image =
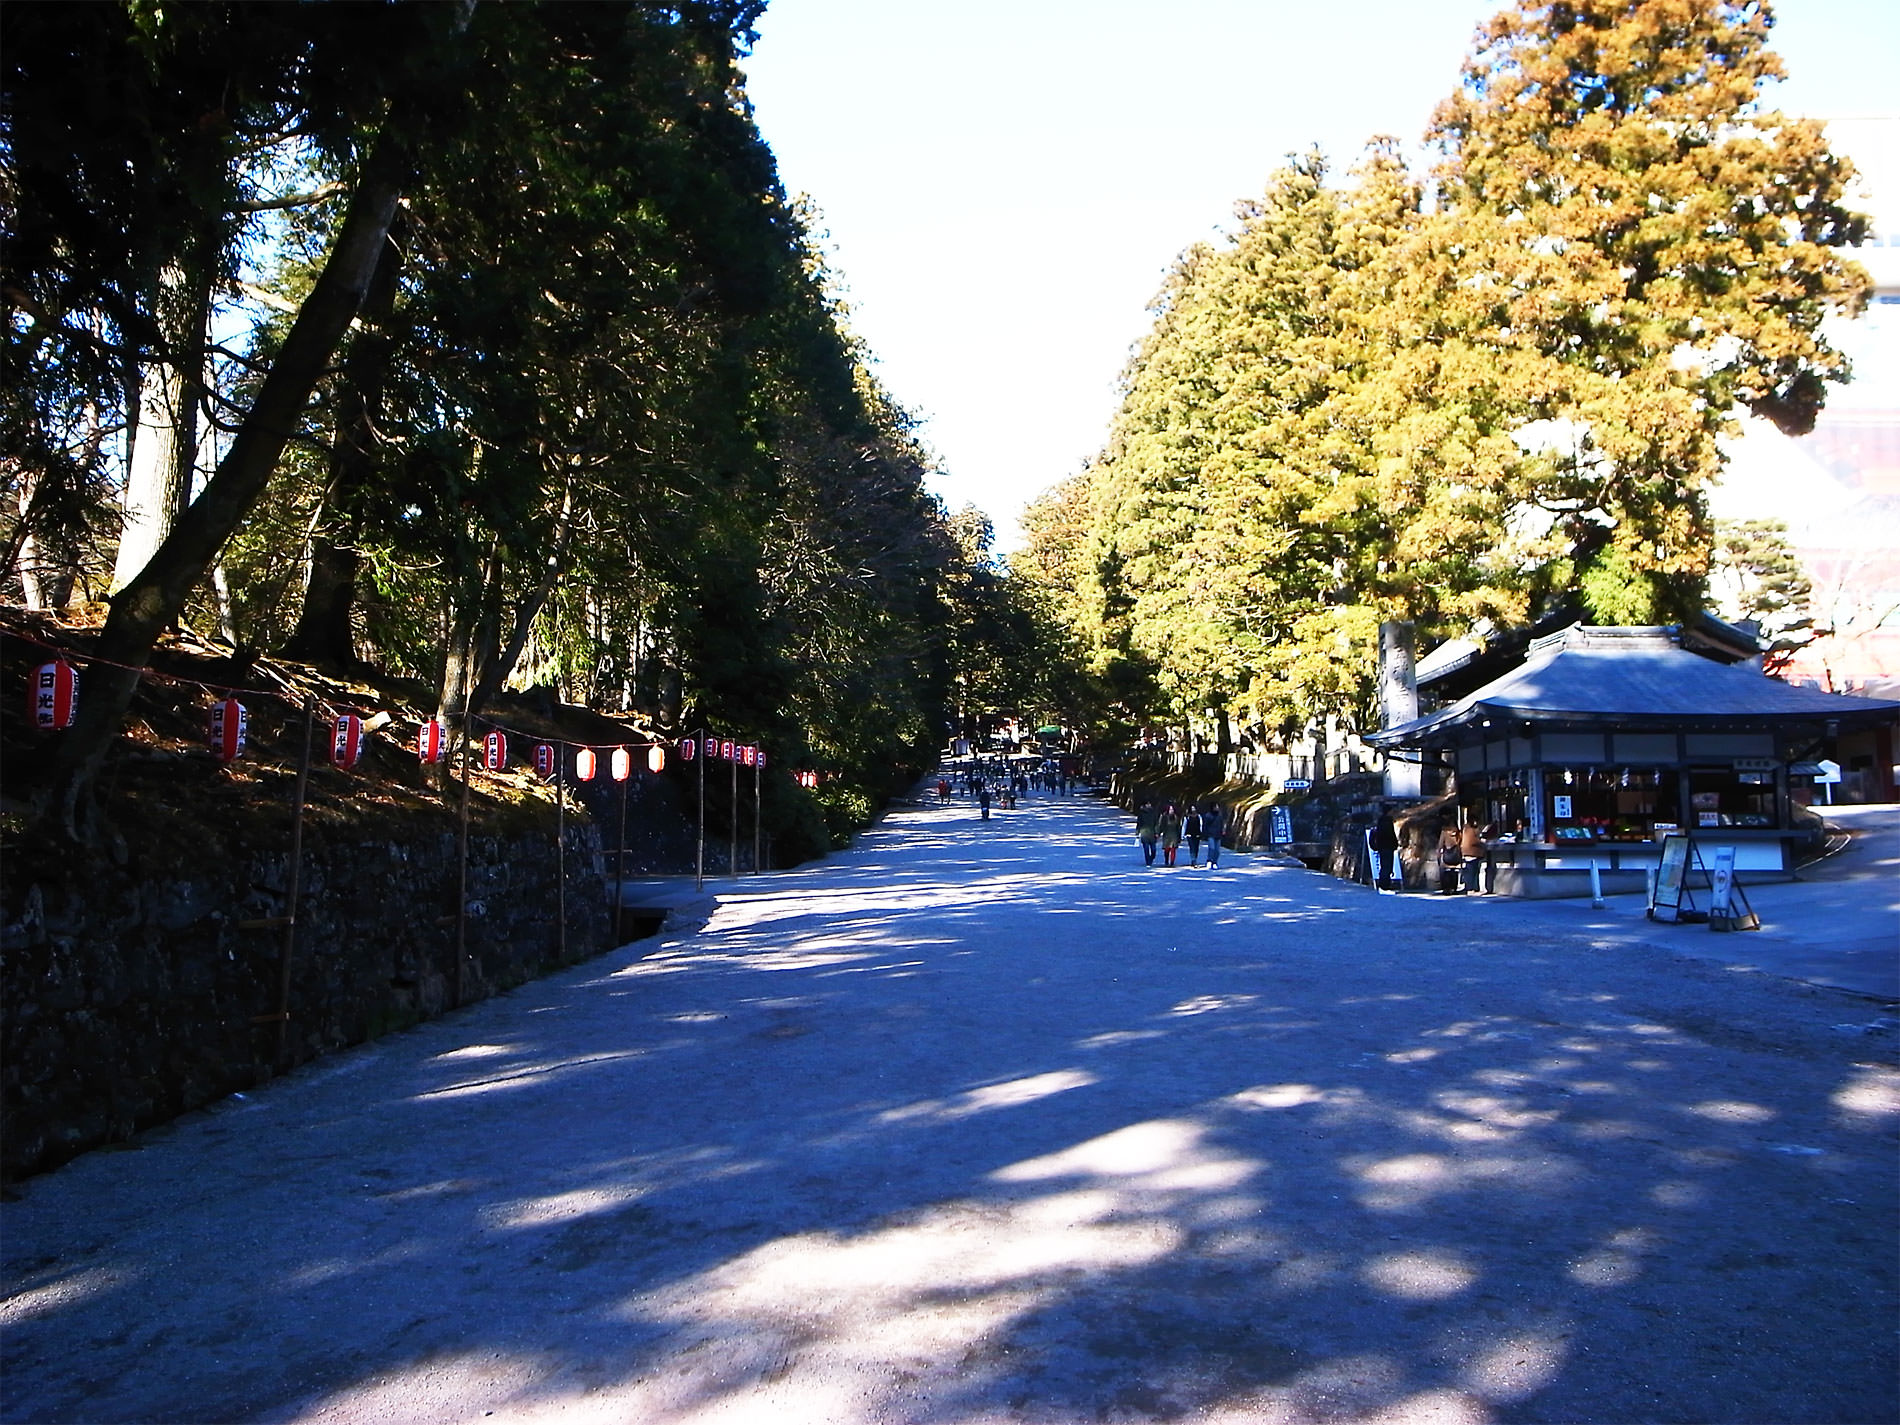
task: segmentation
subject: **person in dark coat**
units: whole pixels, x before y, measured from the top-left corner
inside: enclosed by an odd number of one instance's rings
[[[1399,890],[1402,885],[1398,851],[1400,844],[1396,826],[1389,812],[1382,810],[1376,817],[1372,828],[1369,845],[1376,859],[1373,874],[1375,887],[1382,890]]]
[[[1217,801],[1210,801],[1204,807],[1202,817],[1203,829],[1207,843],[1208,868],[1218,867],[1225,822],[1225,809]]]

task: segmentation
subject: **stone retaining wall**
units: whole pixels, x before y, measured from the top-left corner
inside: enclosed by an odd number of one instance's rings
[[[285,1055],[279,1060],[277,1007],[285,929],[265,923],[286,914],[287,864],[282,852],[208,862],[191,875],[146,879],[79,867],[9,868],[0,928],[0,1174],[17,1179],[269,1078],[283,1069],[480,999],[611,947],[597,830],[581,822],[568,830],[565,955],[557,922],[556,848],[552,834],[470,837],[464,961],[457,976],[455,907],[460,873],[454,834],[435,832],[394,841],[306,836]]]

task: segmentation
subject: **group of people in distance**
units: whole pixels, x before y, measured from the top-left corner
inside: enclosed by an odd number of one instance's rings
[[[1182,804],[1144,800],[1136,808],[1136,836],[1142,850],[1145,865],[1154,866],[1159,851],[1167,867],[1176,867],[1179,848],[1184,838],[1188,845],[1191,866],[1199,867],[1202,844],[1206,844],[1209,868],[1217,868],[1226,821],[1225,809],[1216,801]]]
[[[1079,781],[1071,776],[1066,766],[1049,762],[1032,770],[1015,769],[999,762],[995,767],[985,768],[974,765],[961,771],[941,770],[935,786],[939,802],[948,802],[958,782],[975,799],[982,820],[989,820],[992,805],[998,801],[1006,809],[1013,809],[1018,798],[1027,796],[1035,787],[1065,797]]]

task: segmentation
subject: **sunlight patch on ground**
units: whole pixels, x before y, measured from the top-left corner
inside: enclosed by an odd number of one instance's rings
[[[1193,1418],[1204,1425],[1316,1425],[1320,1422],[1352,1421],[1362,1425],[1489,1425],[1494,1419],[1482,1400],[1463,1392],[1447,1389],[1407,1392],[1403,1369],[1388,1357],[1365,1353],[1334,1359],[1300,1374],[1287,1384],[1249,1392]]]
[[[1328,1092],[1313,1085],[1292,1083],[1286,1084],[1253,1087],[1236,1093],[1221,1101],[1225,1105],[1247,1109],[1278,1110],[1325,1102],[1329,1099]]]
[[[1407,1300],[1430,1301],[1446,1300],[1469,1289],[1477,1279],[1478,1272],[1455,1253],[1440,1250],[1391,1253],[1371,1259],[1362,1270],[1362,1279],[1375,1288],[1391,1296]]]
[[[1565,1341],[1540,1335],[1527,1334],[1503,1339],[1486,1346],[1466,1366],[1462,1374],[1470,1390],[1489,1401],[1515,1401],[1527,1399],[1554,1382],[1562,1372],[1570,1353]]]
[[[888,1110],[878,1115],[878,1121],[885,1123],[920,1120],[944,1122],[1033,1102],[1062,1092],[1087,1087],[1100,1081],[1096,1074],[1078,1070],[1062,1070],[1023,1078],[972,1090],[948,1099],[926,1100]]]
[[[1084,1190],[1034,1198],[1006,1206],[951,1203],[854,1237],[821,1231],[775,1241],[682,1282],[629,1300],[623,1311],[629,1321],[666,1323],[677,1335],[667,1354],[676,1367],[616,1391],[620,1415],[604,1418],[686,1422],[745,1421],[853,1422],[884,1419],[902,1381],[908,1392],[972,1386],[984,1373],[983,1361],[1003,1353],[1008,1328],[1082,1278],[1140,1269],[1181,1248],[1181,1231],[1166,1221],[1130,1219],[1120,1193]],[[548,1418],[574,1419],[549,1401]]]
[[[574,1072],[601,1064],[642,1058],[652,1051],[649,1047],[615,1053],[523,1066],[511,1072],[480,1079],[469,1080],[412,1095],[410,1101],[418,1102],[511,1091],[544,1086]]]
[[[1712,1100],[1684,1106],[1682,1112],[1714,1122],[1753,1124],[1769,1122],[1779,1116],[1775,1110],[1756,1104],[1731,1100]]]
[[[1083,1050],[1090,1050],[1116,1047],[1121,1045],[1166,1037],[1167,1030],[1139,1030],[1135,1031],[1109,1031],[1077,1041],[1076,1048]]]
[[[1596,1287],[1621,1286],[1639,1277],[1644,1270],[1643,1259],[1657,1244],[1657,1234],[1648,1229],[1625,1229],[1609,1235],[1599,1248],[1570,1265],[1567,1274],[1580,1285]]]
[[[1151,1192],[1208,1191],[1236,1186],[1259,1171],[1258,1163],[1229,1155],[1205,1145],[1206,1130],[1199,1125],[1177,1120],[1153,1120],[1131,1126],[1054,1153],[1007,1166],[989,1175],[997,1182],[1022,1183],[1067,1179],[1119,1182]]]
[[[1831,1102],[1847,1126],[1859,1128],[1876,1128],[1884,1126],[1900,1115],[1900,1072],[1888,1067],[1868,1064],[1855,1066],[1855,1072],[1831,1097]]]
[[[1494,1128],[1522,1131],[1546,1126],[1556,1121],[1561,1116],[1556,1110],[1533,1110],[1512,1099],[1463,1091],[1447,1091],[1434,1095],[1433,1102],[1443,1109],[1460,1114]]]
[[[522,1046],[515,1044],[471,1044],[433,1056],[431,1062],[442,1062],[493,1058],[523,1052]]]
[[[1231,994],[1227,995],[1205,995],[1193,997],[1172,1007],[1167,1013],[1172,1016],[1186,1017],[1232,1009],[1243,1008],[1258,1002],[1260,996],[1251,994]]]
[[[73,1272],[39,1286],[24,1289],[0,1302],[0,1326],[18,1324],[42,1315],[75,1307],[104,1293],[128,1287],[138,1280],[142,1273],[127,1273],[113,1268],[97,1267]]]
[[[472,1192],[489,1185],[490,1180],[483,1178],[459,1177],[420,1184],[375,1195],[376,1201],[388,1203],[416,1202],[463,1192]]]
[[[1660,1206],[1677,1209],[1686,1209],[1700,1206],[1708,1200],[1708,1191],[1703,1185],[1685,1180],[1672,1180],[1655,1185],[1649,1192],[1650,1199]]]
[[[567,1222],[583,1217],[615,1211],[645,1195],[643,1188],[617,1187],[610,1189],[582,1189],[520,1200],[488,1209],[481,1216],[486,1227],[497,1230],[529,1229]]]
[[[1480,1402],[1460,1392],[1440,1389],[1418,1393],[1364,1417],[1366,1425],[1485,1425],[1494,1418]]]
[[[362,1273],[387,1270],[426,1254],[427,1246],[420,1242],[405,1242],[368,1257],[338,1257],[310,1264],[286,1277],[288,1285],[298,1288],[307,1288]]]
[[[1566,1188],[1575,1176],[1574,1166],[1556,1158],[1496,1155],[1468,1158],[1454,1155],[1422,1153],[1379,1159],[1356,1155],[1341,1164],[1361,1180],[1360,1201],[1373,1211],[1412,1211],[1453,1193],[1508,1188],[1515,1192],[1555,1193]]]
[[[518,1410],[501,1408],[548,1374],[548,1362],[532,1355],[482,1351],[430,1355],[426,1360],[378,1372],[373,1378],[329,1396],[289,1419],[296,1425],[357,1425],[371,1421],[446,1421],[464,1419],[472,1402],[482,1402],[493,1407],[485,1412],[501,1421],[525,1418]],[[588,1414],[570,1414],[564,1417],[577,1423],[591,1419]],[[482,1409],[475,1410],[475,1419],[484,1418]]]

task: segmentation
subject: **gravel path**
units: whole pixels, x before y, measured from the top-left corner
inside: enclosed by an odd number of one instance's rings
[[[1242,856],[1219,869],[1143,870],[1123,820],[1097,802],[1041,801],[981,824],[965,806],[902,808],[847,855],[729,893],[700,934],[641,944],[308,1070],[27,1184],[0,1212],[4,1419],[11,1421],[612,1422],[1393,1421],[1891,1422],[1900,1416],[1896,1379],[1897,1023],[1872,1001],[1572,930],[1546,912],[1371,892]]]

